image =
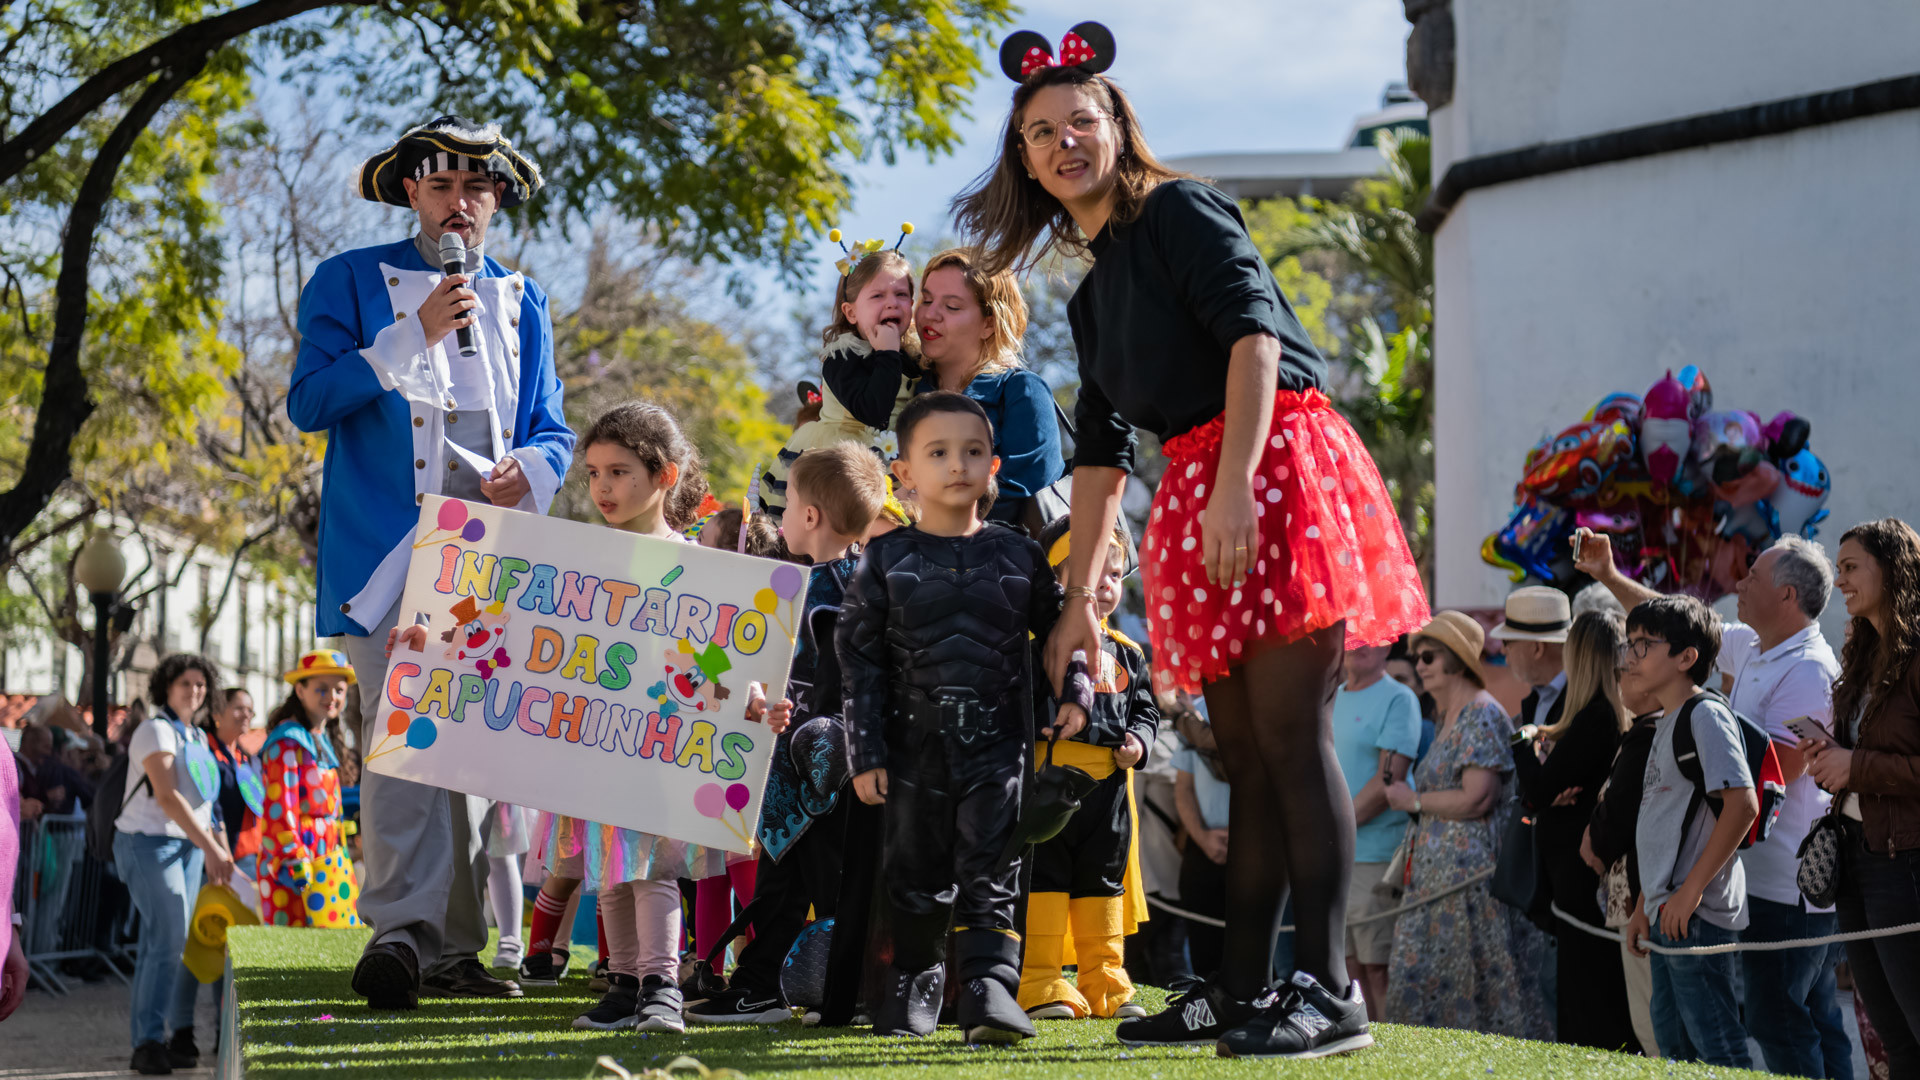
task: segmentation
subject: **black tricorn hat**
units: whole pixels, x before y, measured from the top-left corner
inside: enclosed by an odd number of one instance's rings
[[[436,172],[452,170],[484,172],[506,186],[500,205],[511,208],[529,200],[544,184],[538,166],[514,149],[495,124],[483,124],[458,116],[444,116],[404,133],[394,144],[362,162],[356,176],[356,192],[364,199],[405,207],[410,205],[402,179],[420,180]]]

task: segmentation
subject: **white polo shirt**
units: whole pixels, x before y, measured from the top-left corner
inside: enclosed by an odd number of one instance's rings
[[[1746,625],[1725,623],[1716,667],[1733,678],[1730,700],[1736,710],[1761,725],[1774,741],[1792,746],[1799,740],[1786,726],[1786,722],[1804,715],[1830,727],[1831,688],[1840,671],[1838,662],[1816,623],[1766,651],[1759,652],[1757,634]],[[1800,905],[1804,902],[1796,881],[1798,847],[1815,820],[1826,811],[1832,797],[1820,789],[1812,777],[1804,773],[1788,783],[1782,809],[1770,838],[1741,852],[1749,895],[1777,903]],[[1808,907],[1809,912],[1833,910]]]

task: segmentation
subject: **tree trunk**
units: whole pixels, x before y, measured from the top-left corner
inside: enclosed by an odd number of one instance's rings
[[[164,71],[150,84],[108,136],[77,191],[63,238],[60,271],[57,279],[53,336],[47,359],[40,405],[36,412],[32,438],[18,482],[0,496],[0,563],[4,563],[15,541],[71,476],[71,444],[79,429],[97,406],[80,363],[89,305],[88,275],[94,240],[121,165],[137,138],[158,112],[205,66],[205,52]]]

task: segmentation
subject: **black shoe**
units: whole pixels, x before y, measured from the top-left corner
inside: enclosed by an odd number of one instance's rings
[[[609,988],[600,1001],[592,1010],[575,1018],[572,1026],[577,1029],[610,1030],[621,1030],[633,1028],[639,1023],[639,980],[632,976],[614,973],[608,976]]]
[[[177,1069],[196,1069],[200,1062],[200,1054],[196,1044],[193,1029],[186,1028],[175,1031],[167,1047],[167,1054],[170,1065]]]
[[[764,993],[745,988],[730,988],[698,1004],[687,1006],[685,1013],[687,1019],[696,1023],[719,1024],[772,1024],[784,1022],[792,1018],[792,1011],[778,993]]]
[[[961,982],[957,1005],[957,1021],[968,1043],[1012,1044],[1037,1034],[1027,1014],[1018,1006],[1016,996],[1021,974],[1020,941],[1010,935],[991,930],[966,930],[955,934],[956,973]]]
[[[1195,983],[1185,992],[1170,999],[1165,1010],[1153,1016],[1122,1022],[1116,1030],[1117,1039],[1125,1045],[1209,1045],[1217,1043],[1227,1032],[1254,1018],[1257,1012],[1253,1004],[1233,999],[1214,981]]]
[[[497,978],[475,958],[465,958],[444,971],[425,977],[422,989],[440,996],[506,998],[518,998],[524,995],[521,987],[514,981]]]
[[[1305,972],[1296,972],[1290,981],[1262,1000],[1258,1016],[1224,1034],[1217,1043],[1220,1057],[1277,1058],[1316,1058],[1354,1051],[1373,1044],[1364,1003],[1357,982],[1350,982],[1346,997],[1333,995]]]
[[[411,947],[395,942],[371,943],[357,963],[352,976],[352,990],[366,999],[369,1007],[376,1009],[416,1009],[420,982],[416,957]]]
[[[640,983],[636,1030],[644,1032],[660,1032],[685,1033],[686,1023],[683,1014],[683,998],[679,988],[673,981],[658,975],[649,975]]]
[[[525,957],[519,967],[519,981],[522,985],[541,986],[557,986],[566,969],[568,963],[564,957],[556,961],[554,953],[542,951]]]
[[[873,1032],[881,1036],[909,1036],[924,1037],[932,1034],[937,1027],[943,1001],[945,966],[937,964],[922,971],[908,971],[890,965],[882,985],[882,999],[874,1014]]]
[[[173,1071],[166,1044],[155,1041],[142,1044],[134,1049],[129,1068],[134,1072],[145,1075],[170,1075]]]

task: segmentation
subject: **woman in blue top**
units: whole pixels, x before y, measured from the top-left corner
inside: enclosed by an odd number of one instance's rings
[[[924,271],[916,322],[927,372],[915,387],[916,393],[944,390],[962,392],[982,404],[993,426],[994,453],[999,459],[998,496],[986,518],[1002,522],[1019,522],[1026,501],[1036,492],[1062,478],[1064,465],[1051,391],[1043,379],[1021,366],[1020,345],[1027,323],[1027,309],[1012,272],[985,275],[965,249],[951,249],[935,256]]]

